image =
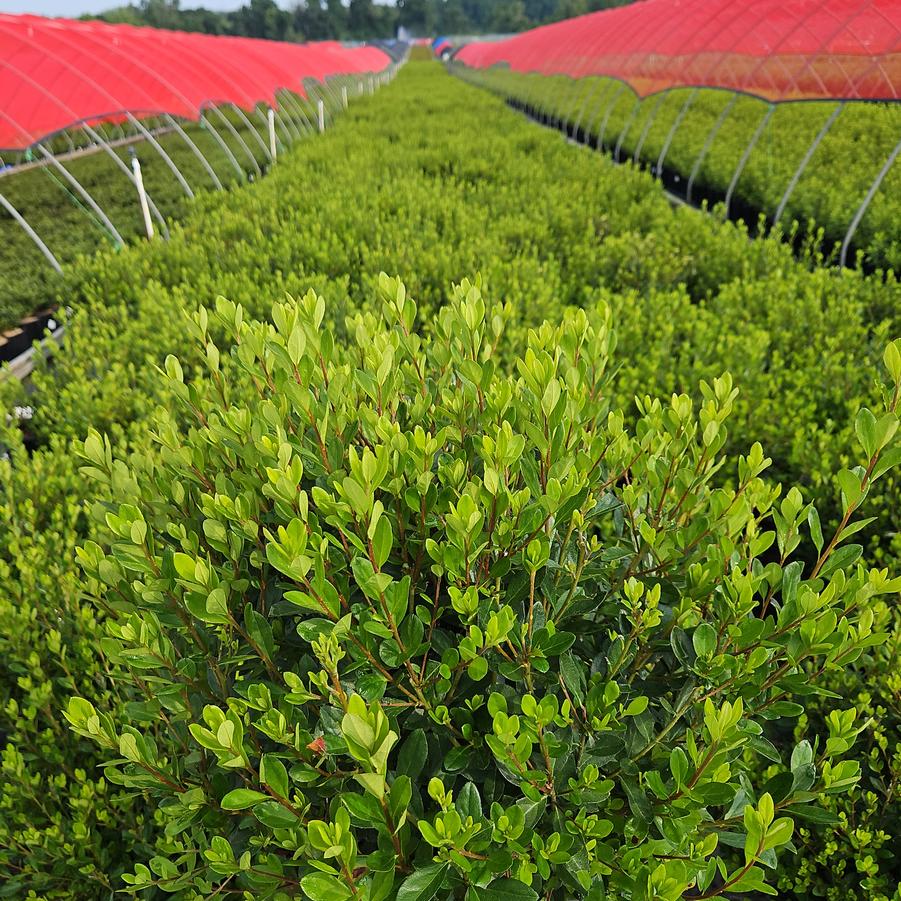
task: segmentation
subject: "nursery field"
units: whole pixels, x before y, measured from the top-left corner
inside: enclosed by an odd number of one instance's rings
[[[317,901],[755,898],[901,899],[901,675],[898,401],[901,394],[901,286],[893,275],[827,267],[819,256],[687,207],[674,208],[651,175],[570,143],[432,63],[412,62],[378,95],[360,99],[323,134],[295,145],[262,180],[185,203],[167,241],[142,242],[77,260],[57,287],[69,314],[64,347],[26,386],[0,380],[0,653],[0,898],[308,898]],[[888,239],[867,238],[891,262],[897,228]]]
[[[622,162],[632,159],[655,172],[660,162],[679,195],[691,180],[693,200],[730,197],[732,206],[753,222],[755,210],[771,221],[779,210],[782,229],[791,230],[793,219],[815,235],[821,229],[823,245],[829,250],[841,244],[857,209],[898,141],[901,111],[896,104],[825,101],[771,105],[756,97],[715,89],[677,88],[640,100],[626,85],[614,79],[528,76],[499,69],[471,73],[463,68],[461,74],[517,102],[598,144]],[[897,224],[901,171],[892,167],[854,233],[852,248],[859,250],[870,266],[900,268],[901,248]],[[734,185],[733,178],[747,148],[751,150]],[[795,187],[784,195],[801,166]]]

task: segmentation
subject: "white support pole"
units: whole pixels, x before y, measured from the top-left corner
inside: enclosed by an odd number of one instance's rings
[[[358,95],[362,96],[364,92],[364,85],[362,81],[358,81]]]
[[[369,90],[369,94],[372,95],[374,94],[374,80],[371,74],[368,78]]]
[[[133,186],[137,187],[137,181],[132,171],[128,165],[95,129],[86,122],[82,122],[80,127],[93,142],[95,146],[99,146],[110,158],[113,163],[128,179]],[[169,236],[169,230],[164,218],[153,200],[152,195],[147,195],[148,204],[151,213],[159,225],[162,236],[168,240]]]
[[[320,133],[324,132],[325,128],[325,117],[324,104],[322,99],[317,99],[317,105],[318,127]]]
[[[347,87],[342,85],[341,90],[341,95],[343,108],[346,110],[348,107],[348,100]]]
[[[277,150],[275,126],[275,113],[273,108],[269,106],[267,113],[267,118],[269,139],[270,153],[273,163],[277,162]]]
[[[132,167],[138,192],[146,234],[148,239],[153,239],[154,235],[154,229],[150,214],[146,192],[144,186],[140,163],[136,155],[132,160]]]

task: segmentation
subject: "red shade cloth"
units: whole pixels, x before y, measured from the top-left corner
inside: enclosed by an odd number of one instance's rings
[[[772,101],[823,99],[897,100],[901,94],[901,0],[646,0],[628,6],[599,12],[538,28],[496,43],[480,42],[465,46],[455,59],[478,69],[505,62],[515,71],[580,76],[610,76],[628,83],[641,97],[675,87],[715,87],[750,93]]]
[[[335,42],[301,44],[232,37],[221,37],[122,25],[0,14],[0,148],[23,148],[49,134],[81,120],[111,117],[123,111],[140,114],[165,113],[196,119],[204,103],[233,103],[250,110],[258,101],[276,105],[275,91],[286,88],[303,94],[302,81],[309,76],[320,80],[329,75],[382,71],[391,61],[385,52],[373,47],[346,48]]]

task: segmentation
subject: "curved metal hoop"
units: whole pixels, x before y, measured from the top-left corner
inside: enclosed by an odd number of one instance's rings
[[[846,265],[848,251],[854,235],[863,217],[889,171],[901,152],[901,140],[896,145],[873,182],[863,201],[857,210],[848,229],[841,248],[839,261],[841,266]]]
[[[707,155],[723,123],[737,102],[738,94],[733,94],[728,102],[720,113],[714,124],[709,131],[704,144],[693,166],[688,182],[686,196],[687,201],[691,203],[694,182]]]
[[[694,102],[699,92],[695,87],[686,99],[675,119],[665,140],[656,164],[656,172],[659,177],[661,174],[664,162],[672,142],[678,129]]]
[[[731,201],[735,189],[753,150],[764,132],[776,109],[775,104],[770,104],[745,149],[734,172],[725,197],[725,216],[728,218]]]
[[[0,204],[26,233],[35,244],[56,272],[62,274],[62,269],[57,259],[40,237],[27,221],[4,195],[0,192]]]
[[[644,125],[635,149],[633,156],[633,161],[636,165],[640,162],[641,154],[645,141],[648,135],[661,105],[666,95],[661,92],[657,97]]]
[[[774,226],[778,223],[799,180],[820,144],[844,108],[846,103],[843,101],[836,106],[808,148],[804,156],[795,171],[781,199],[773,220]]]
[[[604,146],[604,139],[607,125],[610,115],[618,102],[620,96],[626,88],[625,83],[620,83],[618,88],[615,92],[609,104],[605,109],[605,114],[601,125],[599,129],[597,141],[597,149],[603,152]]]

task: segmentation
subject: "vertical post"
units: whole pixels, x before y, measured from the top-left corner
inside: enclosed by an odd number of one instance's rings
[[[274,119],[278,126],[281,130],[283,143],[287,147],[293,143],[293,132],[286,122],[291,122],[290,116],[283,113],[285,106],[283,101],[282,106],[282,113],[273,106]],[[268,138],[268,106],[264,109],[260,105],[256,105],[254,112],[263,124],[266,133],[264,137]],[[266,154],[272,162],[271,150],[268,146],[268,140],[263,141],[267,148]]]
[[[276,107],[272,107],[275,120],[279,126],[284,137],[284,142],[286,146],[290,146],[293,142],[291,128],[286,123],[286,119],[293,127],[293,123],[289,115],[285,111],[284,104],[281,110]]]
[[[131,169],[96,130],[85,121],[79,126],[92,142],[92,146],[100,146],[110,158],[113,163],[128,179],[136,187],[136,179]],[[169,231],[165,220],[150,195],[148,193],[147,198],[150,211],[159,224],[161,232],[164,238],[168,239]]]
[[[358,81],[358,93],[361,97],[362,96],[364,92],[364,86],[362,81]]]
[[[138,119],[128,112],[126,114],[129,120],[148,142],[160,155],[173,174],[188,198],[193,199],[194,193],[180,171],[170,157],[155,138]]]
[[[277,160],[277,149],[275,127],[275,114],[273,109],[270,105],[267,112],[267,118],[269,139],[270,153],[274,164]]]
[[[146,233],[148,239],[153,239],[154,235],[154,230],[151,218],[142,176],[140,163],[136,155],[132,160],[132,167],[138,192],[141,209]]]
[[[348,107],[348,97],[346,84],[341,87],[341,95],[343,108],[346,110]]]
[[[320,133],[324,132],[325,128],[324,105],[323,101],[321,98],[317,100],[317,106],[318,128]]]
[[[369,94],[372,95],[374,94],[374,80],[371,74],[368,78],[369,90]]]

